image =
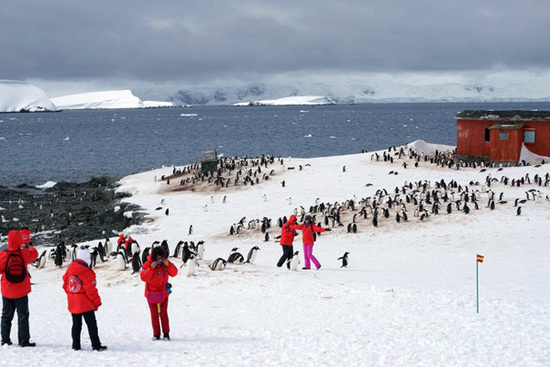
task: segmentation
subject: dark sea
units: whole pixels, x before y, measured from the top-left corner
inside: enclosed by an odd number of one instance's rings
[[[57,113],[32,113],[0,114],[0,185],[9,187],[21,184],[37,185],[50,181],[88,181],[92,176],[105,175],[119,177],[167,165],[180,165],[192,163],[201,158],[201,151],[215,149],[226,156],[272,154],[276,156],[315,157],[359,153],[364,149],[373,151],[422,139],[428,142],[456,145],[456,114],[465,109],[507,109],[550,110],[550,103],[406,103],[400,104],[371,104],[319,106],[245,107],[200,106],[188,108],[64,111]]]

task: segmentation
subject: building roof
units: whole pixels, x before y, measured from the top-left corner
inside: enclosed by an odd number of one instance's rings
[[[550,111],[541,111],[519,110],[504,110],[500,111],[484,110],[464,110],[455,117],[456,119],[473,120],[487,120],[510,121],[550,121]]]

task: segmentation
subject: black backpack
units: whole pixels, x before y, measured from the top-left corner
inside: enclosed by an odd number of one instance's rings
[[[4,273],[8,282],[13,283],[22,283],[27,275],[27,270],[23,258],[20,253],[9,253],[6,262]]]

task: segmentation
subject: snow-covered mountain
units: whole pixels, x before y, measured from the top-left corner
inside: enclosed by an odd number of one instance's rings
[[[57,109],[53,102],[48,98],[43,90],[32,84],[23,81],[5,80],[0,80],[0,112],[27,112],[50,111],[56,111]]]
[[[413,80],[400,81],[395,78],[377,79],[370,80],[317,83],[302,83],[298,82],[285,84],[269,83],[254,83],[239,87],[197,87],[182,89],[168,99],[176,104],[205,105],[231,105],[245,102],[276,99],[295,96],[318,95],[325,96],[337,103],[374,103],[397,102],[491,102],[526,101],[550,101],[550,92],[543,82],[490,80],[486,81],[466,80],[458,80],[442,82],[437,81]]]
[[[173,102],[149,101],[143,101],[137,97],[129,90],[118,90],[116,91],[105,91],[76,94],[58,97],[51,99],[59,109],[111,109],[134,108],[169,107],[173,106]]]
[[[302,105],[318,105],[335,104],[335,102],[329,98],[322,96],[293,96],[291,97],[287,97],[271,100],[262,100],[256,101],[242,102],[234,104],[234,106],[279,106]]]

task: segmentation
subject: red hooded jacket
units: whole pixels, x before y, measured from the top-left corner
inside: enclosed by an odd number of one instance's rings
[[[314,237],[313,233],[316,232],[325,232],[325,228],[316,226],[314,222],[310,222],[308,226],[304,223],[299,225],[291,225],[290,228],[294,230],[301,230],[303,234],[302,239],[304,245],[309,244],[314,244]]]
[[[280,244],[284,246],[292,246],[294,238],[297,234],[294,230],[290,228],[294,223],[296,221],[296,217],[295,215],[291,215],[288,221],[283,225],[280,240]]]
[[[8,244],[7,251],[0,252],[0,274],[2,274],[1,285],[1,290],[2,296],[12,299],[16,299],[28,295],[31,291],[30,276],[27,270],[27,275],[22,283],[11,283],[7,281],[4,273],[9,254],[14,253],[19,253],[23,260],[25,266],[34,261],[38,258],[38,252],[32,245],[27,248],[21,248],[22,237],[20,231],[10,231],[8,234]]]
[[[67,295],[69,312],[73,314],[78,314],[90,311],[95,310],[102,304],[96,285],[96,275],[94,271],[89,268],[85,261],[77,259],[71,263],[63,277],[63,288]]]
[[[154,269],[151,267],[152,261],[152,255],[149,255],[148,259],[143,265],[141,270],[140,275],[142,281],[146,282],[145,291],[145,296],[147,296],[147,291],[156,292],[165,291],[165,297],[168,297],[170,295],[166,289],[166,283],[168,283],[168,278],[177,276],[178,270],[174,264],[168,261],[168,267],[162,263],[161,265],[157,265]]]

